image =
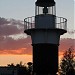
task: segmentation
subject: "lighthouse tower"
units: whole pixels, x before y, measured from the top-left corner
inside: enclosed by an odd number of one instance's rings
[[[30,35],[32,40],[33,54],[33,75],[56,75],[56,74],[58,71],[58,52],[60,37],[60,35],[62,35],[67,32],[67,19],[66,19],[62,17],[57,17],[56,14],[56,8],[55,4],[56,4],[54,0],[37,0],[35,3],[35,16],[29,17],[24,19],[24,28],[25,28],[24,32],[29,35]]]

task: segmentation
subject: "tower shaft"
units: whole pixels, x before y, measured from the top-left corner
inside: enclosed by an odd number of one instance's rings
[[[45,44],[33,44],[33,63],[34,61],[33,68],[34,66],[33,70],[36,74],[37,72],[37,75],[42,74],[40,75],[46,74],[46,75],[50,74],[54,74],[55,72],[55,75],[56,75],[56,73],[58,70],[58,46],[57,46],[53,44],[49,44],[43,43]],[[56,59],[55,60],[55,58],[56,58]]]

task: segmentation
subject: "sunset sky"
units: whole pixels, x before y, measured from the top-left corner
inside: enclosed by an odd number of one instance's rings
[[[31,40],[30,36],[27,36],[24,32],[24,24],[23,22],[24,18],[29,17],[35,15],[34,12],[35,14],[35,1],[37,0],[0,0],[0,65],[4,65],[3,66],[8,64],[11,63],[16,63],[14,64],[21,62],[19,61],[23,61],[23,63],[27,63],[28,61],[32,61],[32,51]],[[69,26],[67,27],[68,31],[67,33],[61,36],[60,44],[59,49],[59,56],[61,57],[63,53],[63,51],[67,50],[68,48],[72,46],[75,50],[75,43],[74,45],[75,40],[74,33],[75,35],[74,23],[75,25],[74,19],[75,15],[74,14],[75,10],[74,9],[75,5],[74,0],[55,0],[56,2],[56,6],[57,16],[67,18],[68,22],[67,25]]]

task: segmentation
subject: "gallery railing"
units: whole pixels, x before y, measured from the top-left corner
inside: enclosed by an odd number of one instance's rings
[[[62,29],[67,30],[67,19],[62,17],[56,17],[58,16],[55,17],[56,21],[55,27],[59,29]],[[24,19],[24,28],[25,30],[35,28],[35,16],[31,16],[33,17],[28,17]]]

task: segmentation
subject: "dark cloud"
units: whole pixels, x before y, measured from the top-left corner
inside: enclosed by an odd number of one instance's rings
[[[11,21],[6,20],[8,19],[2,18],[0,16],[0,26],[3,25],[11,23],[9,22]]]
[[[73,47],[74,51],[75,49],[75,39],[67,38],[63,39],[61,39],[59,49],[60,50],[64,51],[71,47]]]
[[[31,38],[29,36],[28,38],[15,40],[10,37],[7,37],[1,41],[0,44],[0,50],[15,50],[21,48],[29,48],[31,45]]]
[[[2,37],[2,41],[0,43],[0,53],[1,51],[0,55],[1,53],[8,54],[32,54],[32,49],[31,42],[31,38],[29,36],[28,38],[15,40],[9,37],[6,37],[4,40]]]
[[[67,32],[70,34],[74,34],[75,32],[75,30],[68,30]]]
[[[16,27],[18,26],[10,25],[3,25],[5,26],[0,26],[0,36],[7,36],[11,35],[20,34],[22,31],[23,30]]]
[[[0,17],[0,36],[6,36],[18,34],[22,33],[24,29],[22,28],[24,28],[23,23],[23,21],[12,19],[8,19],[10,20],[3,18]]]
[[[13,55],[13,51],[12,50],[16,51],[16,53],[18,53],[18,51],[15,50],[19,50],[22,49],[22,48],[25,49],[25,52],[24,53],[28,53],[28,54],[31,53],[31,40],[30,40],[30,37],[27,38],[21,38],[16,40],[11,37],[8,36],[13,35],[17,37],[17,34],[23,34],[24,33],[24,24],[23,24],[23,21],[20,20],[15,20],[15,19],[5,19],[5,18],[2,18],[0,17],[0,51],[3,51],[1,53],[4,52],[4,53],[7,53],[8,52],[9,53],[9,52],[12,52]],[[24,51],[24,50],[23,50]],[[9,52],[8,51],[9,51]],[[22,52],[21,52],[22,53]]]
[[[23,21],[20,20],[10,19],[10,23],[13,25],[18,25],[23,26]]]

